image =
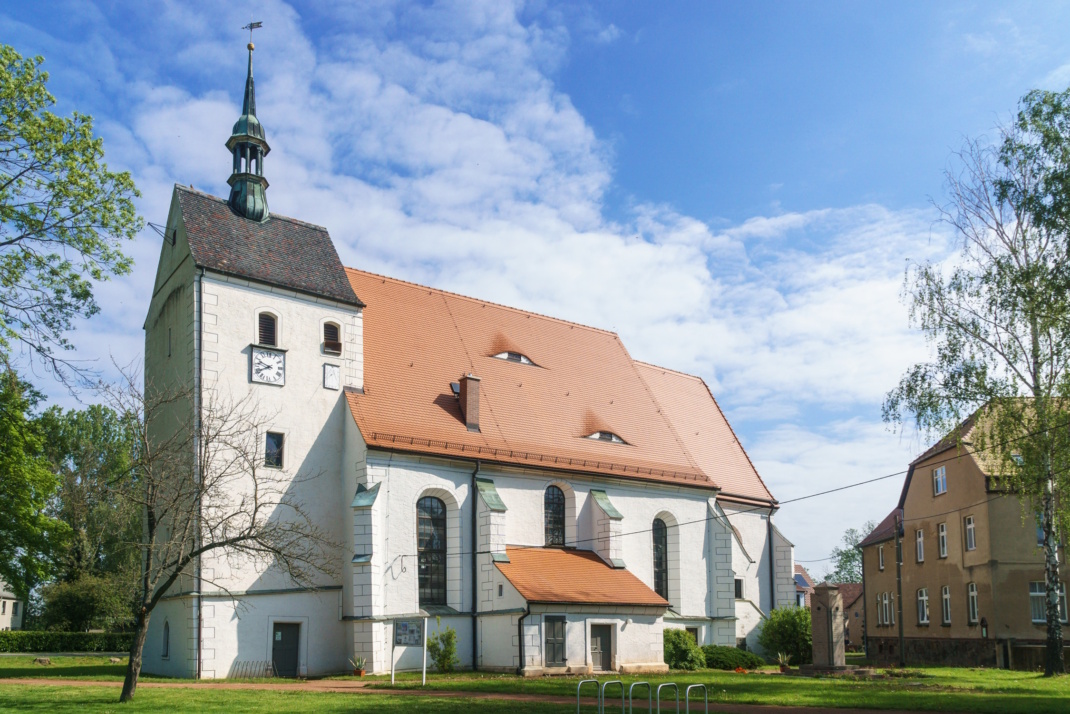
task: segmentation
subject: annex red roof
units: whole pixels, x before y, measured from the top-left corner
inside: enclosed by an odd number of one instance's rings
[[[716,481],[702,470],[669,421],[675,417],[662,408],[616,334],[348,268],[350,285],[367,305],[364,311],[364,393],[348,392],[348,405],[367,444],[372,447],[598,474],[716,489]],[[468,372],[480,377],[480,432],[468,432],[450,385]],[[597,430],[615,432],[626,444],[584,438]],[[493,357],[501,352],[520,352],[535,364],[522,364]]]
[[[606,564],[598,555],[590,551],[553,548],[506,547],[510,563],[496,563],[497,567],[528,603],[596,604],[666,607],[670,604],[626,569],[615,569]]]

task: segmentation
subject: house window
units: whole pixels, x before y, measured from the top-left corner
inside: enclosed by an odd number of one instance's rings
[[[973,515],[965,517],[965,528],[966,550],[971,551],[976,549],[975,523]]]
[[[2,614],[6,615],[7,607],[7,605],[6,600],[0,600],[0,614]]]
[[[283,464],[284,434],[272,432],[267,432],[266,436],[265,451],[265,466],[276,468],[281,468]]]
[[[18,616],[19,612],[19,602],[15,600],[12,604],[12,616],[14,617]]]
[[[976,624],[979,619],[978,592],[976,583],[970,582],[967,589],[968,593],[968,619],[971,624]]]
[[[668,601],[668,552],[667,529],[663,519],[657,518],[653,522],[652,532],[653,536],[653,553],[654,587],[655,592]]]
[[[949,625],[951,621],[951,600],[950,587],[945,585],[942,589],[941,594],[942,624]]]
[[[743,579],[737,578],[734,581],[735,599],[743,599],[744,595],[744,583]]]
[[[506,351],[508,352],[503,352],[493,355],[494,358],[518,363],[531,365],[534,364],[526,355],[516,352]]]
[[[163,637],[161,655],[162,659],[169,659],[169,623],[165,621],[163,632]]]
[[[938,526],[938,542],[939,558],[947,558],[947,528],[946,523],[940,523]]]
[[[420,499],[417,504],[418,574],[419,603],[421,607],[428,605],[446,605],[446,509],[443,501],[435,497],[428,496]]]
[[[269,313],[263,312],[258,315],[258,344],[266,346],[277,346],[277,321],[275,316]]]
[[[934,496],[938,496],[947,492],[947,486],[946,467],[942,466],[933,470],[933,484]]]
[[[587,436],[588,439],[604,441],[614,443],[626,443],[621,437],[614,433],[606,431],[597,431]]]
[[[565,497],[563,492],[559,487],[551,485],[545,490],[544,500],[545,546],[565,546]]]
[[[876,606],[875,610],[876,614],[876,624],[881,627],[884,623],[884,616],[882,600],[882,595],[878,594],[876,598]]]
[[[1046,623],[1046,598],[1045,583],[1041,581],[1034,581],[1029,583],[1031,619],[1033,623]],[[1060,583],[1058,597],[1060,622],[1067,623],[1067,609],[1065,583]]]
[[[323,344],[324,352],[337,355],[341,354],[342,350],[342,346],[340,338],[340,328],[338,324],[329,322],[323,324]]]
[[[924,561],[924,537],[923,530],[919,529],[916,532],[916,560],[919,564]]]
[[[566,617],[554,616],[545,617],[546,661],[547,666],[564,666],[566,662]]]
[[[685,630],[692,638],[697,645],[698,643],[698,639],[699,631],[697,627],[686,627]]]
[[[929,622],[929,606],[927,590],[925,587],[917,591],[917,605],[918,625],[927,625]]]

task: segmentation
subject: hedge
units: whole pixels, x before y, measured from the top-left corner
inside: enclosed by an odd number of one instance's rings
[[[100,633],[37,631],[0,631],[0,652],[9,653],[74,652],[125,652],[131,649],[133,633]]]
[[[703,654],[692,635],[684,630],[666,628],[664,632],[664,661],[671,669],[690,670],[705,668],[705,662]]]
[[[706,645],[702,647],[707,669],[734,670],[738,668],[749,669],[756,669],[763,666],[765,662],[762,658],[753,653],[731,646]]]

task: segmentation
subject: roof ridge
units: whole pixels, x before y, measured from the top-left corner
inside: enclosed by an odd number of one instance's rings
[[[345,271],[383,279],[383,280],[406,286],[429,290],[434,292],[480,304],[488,305],[526,315],[534,316],[562,324],[580,328],[611,336],[620,342],[619,336],[616,332],[531,311],[476,297],[465,295],[435,287],[356,268],[345,267]]]
[[[643,360],[633,359],[633,362],[640,365],[669,372],[698,381],[704,381],[700,376],[696,375],[644,361]]]
[[[321,225],[288,216],[283,215],[271,212],[265,222],[275,219],[302,225],[313,229],[329,233],[326,227]],[[214,200],[220,203],[229,205],[227,199],[196,189],[192,185],[184,186],[175,182],[175,189]]]

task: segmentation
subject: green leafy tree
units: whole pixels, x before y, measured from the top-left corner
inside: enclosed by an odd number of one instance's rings
[[[460,663],[457,653],[457,638],[456,631],[448,625],[445,630],[439,631],[428,637],[427,642],[427,651],[438,672],[446,673],[453,672]]]
[[[913,324],[924,332],[933,348],[933,359],[912,366],[884,402],[884,418],[897,425],[909,421],[931,440],[951,433],[961,441],[968,432],[972,450],[982,453],[991,473],[1000,474],[1002,485],[1018,495],[1029,519],[1038,513],[1044,534],[1047,629],[1046,675],[1062,674],[1065,665],[1058,602],[1058,529],[1067,525],[1070,506],[1070,277],[1070,90],[1060,93],[1033,91],[1022,99],[1014,122],[1002,128],[995,144],[969,140],[946,175],[949,202],[942,210],[944,220],[952,227],[961,243],[957,264],[947,267],[927,262],[908,268],[904,292]]]
[[[786,653],[790,658],[790,662],[797,665],[810,663],[812,659],[812,647],[811,614],[809,609],[804,607],[786,607],[773,610],[763,624],[757,640],[768,658],[780,653]]]
[[[44,606],[41,622],[46,629],[68,632],[84,632],[92,628],[115,629],[117,625],[131,620],[130,597],[117,589],[113,578],[84,573],[72,580],[60,580],[43,586],[41,596]]]
[[[62,356],[71,346],[66,336],[75,319],[93,316],[99,309],[93,297],[93,284],[130,271],[132,261],[120,251],[121,241],[134,238],[143,225],[131,200],[139,195],[128,172],[111,172],[105,163],[102,139],[93,136],[92,117],[76,112],[64,118],[49,111],[56,101],[46,88],[48,74],[41,70],[42,57],[24,58],[10,46],[0,45],[0,354],[8,354],[17,343],[37,357],[62,381],[86,376],[79,364]]]
[[[64,540],[67,530],[64,524],[48,515],[46,509],[57,488],[56,479],[43,455],[43,441],[32,419],[33,396],[11,369],[0,373],[0,578],[7,582],[24,601],[32,589],[50,575],[53,564],[53,547]]]
[[[693,636],[685,630],[666,628],[663,634],[664,658],[666,663],[671,669],[690,670],[703,669],[706,665],[704,654]]]
[[[857,546],[876,526],[876,522],[868,521],[861,530],[850,528],[845,531],[841,539],[842,547],[834,547],[831,556],[832,569],[825,574],[823,579],[827,582],[838,583],[862,583],[862,563],[861,552]]]

